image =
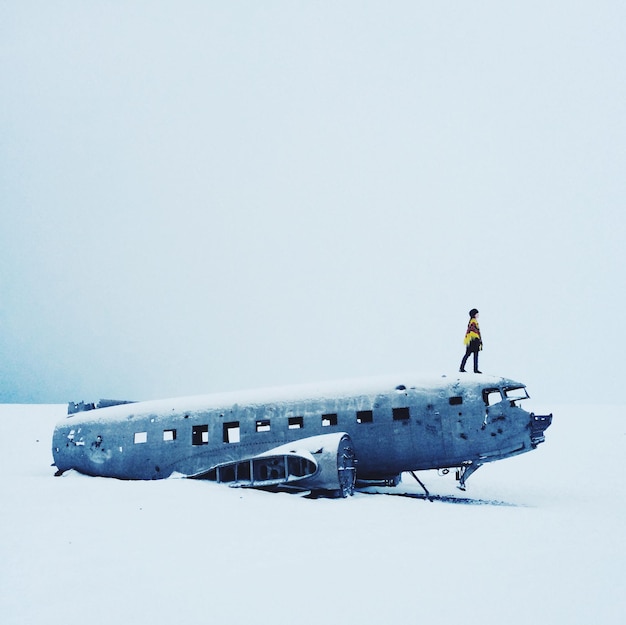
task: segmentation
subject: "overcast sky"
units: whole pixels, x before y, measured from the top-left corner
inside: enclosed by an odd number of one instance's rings
[[[485,346],[480,363],[483,372],[520,379],[540,402],[587,401],[623,402],[626,241],[626,5],[622,2],[479,2],[257,1],[105,2],[2,0],[0,8],[0,402],[62,402],[105,398],[144,399],[406,371],[441,373],[458,371],[469,308],[478,307]]]

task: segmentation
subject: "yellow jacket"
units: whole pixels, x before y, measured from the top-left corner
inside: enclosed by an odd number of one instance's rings
[[[482,341],[478,322],[476,318],[471,318],[464,338],[464,343],[466,347],[472,340],[477,339],[480,341]]]

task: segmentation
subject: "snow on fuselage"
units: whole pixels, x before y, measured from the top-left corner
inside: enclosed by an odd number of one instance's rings
[[[187,476],[202,474],[217,466],[266,453],[277,447],[306,438],[340,432],[346,433],[352,439],[358,479],[387,479],[404,471],[466,466],[481,464],[531,450],[543,439],[543,431],[550,423],[533,427],[534,416],[519,407],[518,401],[527,397],[524,385],[509,379],[483,375],[458,374],[434,379],[420,378],[412,375],[256,390],[125,404],[71,415],[56,426],[53,438],[53,455],[59,474],[71,468],[86,474],[131,479],[164,479],[175,472]]]

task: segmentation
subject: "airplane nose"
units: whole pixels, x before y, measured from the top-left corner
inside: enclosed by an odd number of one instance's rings
[[[531,444],[534,449],[537,445],[545,441],[544,431],[551,425],[553,414],[545,415],[536,415],[531,412],[530,430]]]

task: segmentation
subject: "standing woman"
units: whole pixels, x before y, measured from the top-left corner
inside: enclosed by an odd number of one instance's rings
[[[470,319],[465,336],[464,341],[466,348],[466,352],[462,360],[460,368],[460,372],[465,372],[465,366],[470,354],[473,354],[474,364],[474,373],[483,373],[478,370],[478,354],[481,349],[482,351],[482,341],[478,321],[479,311],[475,308],[469,311]]]

